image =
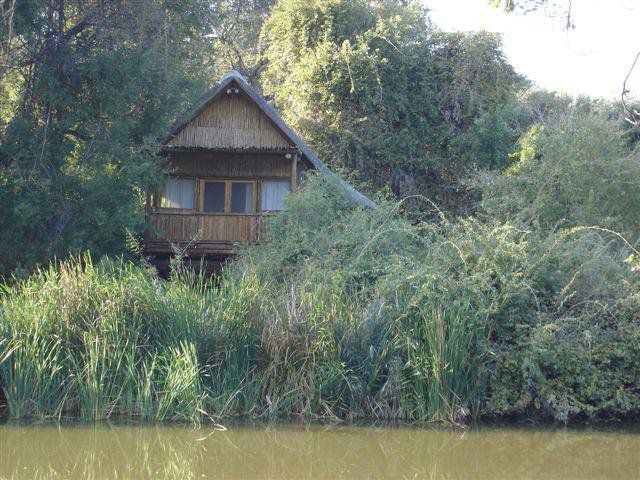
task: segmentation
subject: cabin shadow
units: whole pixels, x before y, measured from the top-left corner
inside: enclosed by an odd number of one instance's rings
[[[147,197],[146,214],[148,227],[144,240],[144,253],[164,277],[169,274],[170,260],[179,251],[186,265],[205,268],[208,273],[216,273],[227,259],[237,254],[239,244],[259,243],[264,233],[265,219],[283,210],[285,197],[298,189],[305,171],[317,170],[324,174],[334,175],[291,128],[287,126],[273,107],[237,72],[231,71],[222,77],[221,81],[211,89],[186,113],[175,122],[164,139],[160,154],[164,157],[169,174],[161,190]],[[338,180],[356,202],[368,207],[374,206],[371,201],[342,180]]]
[[[203,274],[208,277],[216,276],[221,270],[228,260],[232,259],[234,255],[222,255],[210,254],[200,255],[186,254],[178,259],[175,254],[167,253],[158,253],[146,256],[151,264],[155,267],[159,277],[165,280],[169,280],[172,270],[179,261],[181,270],[190,270],[197,274]]]

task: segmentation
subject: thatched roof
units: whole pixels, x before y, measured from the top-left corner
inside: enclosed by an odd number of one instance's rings
[[[226,91],[230,84],[235,83],[262,111],[289,140],[299,149],[301,153],[311,164],[317,170],[323,174],[336,178],[347,191],[350,197],[360,205],[370,208],[376,206],[373,202],[330,170],[315,154],[301,138],[287,125],[277,112],[244,78],[239,72],[232,70],[224,75],[219,83],[206,92],[193,106],[172,125],[163,142],[164,146],[201,113],[209,104]]]

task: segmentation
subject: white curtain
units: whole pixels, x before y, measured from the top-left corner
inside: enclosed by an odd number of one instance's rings
[[[167,180],[164,186],[160,203],[160,208],[194,209],[195,185],[195,180],[193,179],[176,178],[170,177]]]
[[[284,198],[289,194],[291,189],[289,180],[266,180],[262,182],[261,197],[261,207],[262,211],[278,211],[284,209]]]

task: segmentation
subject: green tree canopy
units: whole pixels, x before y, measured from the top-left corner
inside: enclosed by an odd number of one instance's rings
[[[534,125],[521,140],[516,162],[502,174],[487,173],[474,181],[483,191],[482,207],[491,217],[514,222],[545,231],[585,225],[611,228],[628,236],[634,242],[640,233],[637,211],[640,196],[637,186],[640,182],[640,164],[637,153],[631,152],[618,123],[599,114],[578,111],[549,119],[543,123]]]
[[[506,138],[486,132],[489,126],[503,121],[501,110],[507,106],[524,83],[505,59],[500,49],[500,38],[490,33],[452,34],[439,31],[429,21],[426,11],[419,4],[390,1],[367,2],[362,0],[279,0],[263,26],[261,38],[268,63],[264,75],[264,90],[275,95],[276,102],[288,121],[305,136],[332,166],[358,171],[358,178],[379,187],[388,184],[393,172],[398,168],[424,178],[430,168],[458,172],[480,161],[491,165],[502,163],[518,136],[508,132]],[[476,155],[477,149],[484,148],[488,142],[492,151],[490,159]],[[478,131],[486,137],[476,142],[467,137]]]
[[[150,190],[159,182],[157,152],[158,138],[179,110],[187,104],[194,84],[203,85],[203,55],[213,13],[210,2],[197,0],[186,2],[120,2],[39,0],[17,3],[13,15],[11,38],[4,27],[2,52],[5,67],[0,81],[1,89],[12,94],[2,105],[3,120],[0,124],[0,200],[2,206],[0,237],[0,271],[35,263],[79,249],[90,249],[98,254],[123,250],[124,232],[141,224],[145,190]]]

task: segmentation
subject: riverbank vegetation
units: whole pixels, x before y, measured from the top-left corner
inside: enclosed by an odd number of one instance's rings
[[[5,68],[0,84],[0,168],[0,372],[0,413],[14,418],[78,416],[88,419],[124,417],[197,422],[230,415],[371,418],[466,422],[472,419],[513,417],[562,421],[633,417],[640,413],[640,226],[638,218],[640,171],[637,128],[625,124],[617,104],[532,89],[501,55],[499,38],[488,34],[451,34],[439,31],[417,5],[388,2],[279,0],[272,2],[185,2],[184,12],[143,1],[128,5],[126,11],[89,2],[82,13],[64,2],[43,2],[38,8],[17,10],[11,35],[0,36]],[[355,206],[330,179],[311,176],[281,215],[270,220],[264,243],[246,248],[213,279],[202,278],[176,261],[170,280],[163,280],[126,244],[132,233],[143,232],[144,191],[152,191],[164,178],[156,142],[173,115],[200,93],[205,83],[231,65],[263,89],[331,167],[339,169],[377,201],[373,211]]]
[[[462,219],[413,224],[401,217],[391,205],[369,213],[353,206],[337,185],[318,177],[290,201],[287,211],[272,221],[266,243],[250,249],[213,281],[185,271],[164,282],[150,269],[121,260],[92,261],[88,255],[39,272],[5,292],[1,300],[3,353],[0,375],[10,417],[75,415],[95,419],[121,415],[152,419],[198,419],[231,415],[327,417],[465,421],[479,417],[530,416],[560,420],[618,417],[637,414],[640,407],[637,379],[640,371],[639,279],[627,243],[605,229],[575,228],[542,234],[506,223]]]

